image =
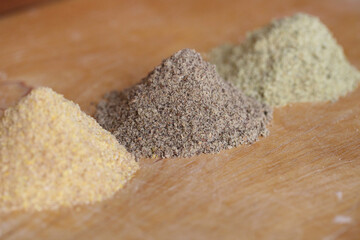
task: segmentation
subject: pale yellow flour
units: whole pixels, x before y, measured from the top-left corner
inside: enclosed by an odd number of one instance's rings
[[[61,96],[50,89],[42,87],[34,90],[14,107],[7,109],[0,123],[0,211],[10,211],[24,209],[35,210],[56,209],[62,206],[69,206],[96,202],[110,197],[130,179],[139,167],[132,155],[125,150],[110,133],[99,126],[95,120],[80,110],[79,106]]]

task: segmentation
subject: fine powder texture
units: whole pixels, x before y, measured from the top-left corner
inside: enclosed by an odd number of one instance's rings
[[[248,34],[246,40],[240,45],[222,45],[212,50],[209,55],[210,61],[215,64],[219,73],[224,79],[232,82],[246,94],[273,106],[280,106],[295,102],[302,102],[336,100],[341,96],[352,90],[357,86],[360,79],[360,74],[347,60],[341,48],[325,25],[321,23],[319,19],[305,14],[297,14],[291,17],[275,20],[269,25]]]
[[[100,127],[96,121],[81,111],[79,106],[48,88],[37,88],[25,97],[15,106],[6,110],[0,124],[0,211],[9,211],[25,209],[32,210],[56,209],[62,206],[69,206],[96,202],[110,197],[128,181],[137,169],[138,165],[133,156],[124,149],[110,133]]]
[[[213,153],[243,144],[252,143],[258,139],[259,135],[267,135],[266,125],[271,119],[272,113],[270,108],[244,95],[236,88],[219,77],[214,66],[204,61],[194,50],[184,49],[165,60],[137,85],[122,92],[112,92],[106,95],[104,100],[98,104],[96,118],[100,125],[114,134],[121,144],[138,157],[158,157],[162,158],[175,157],[188,157],[203,153]]]

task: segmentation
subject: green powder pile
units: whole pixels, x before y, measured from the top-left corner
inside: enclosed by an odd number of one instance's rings
[[[224,79],[234,83],[245,93],[273,106],[280,106],[295,102],[302,102],[335,100],[352,90],[357,86],[360,79],[360,74],[357,69],[351,66],[344,55],[343,51],[327,28],[318,18],[305,14],[296,14],[296,15],[273,21],[267,26],[249,33],[245,41],[240,45],[223,45],[212,50],[209,55],[210,61],[215,64],[219,73]]]
[[[96,202],[110,197],[128,181],[139,167],[133,156],[124,149],[110,133],[100,127],[94,119],[88,116],[80,110],[79,106],[48,88],[38,88],[22,99],[17,105],[6,110],[0,124],[0,211],[9,211],[25,209],[33,210],[56,209],[62,206],[69,206]]]

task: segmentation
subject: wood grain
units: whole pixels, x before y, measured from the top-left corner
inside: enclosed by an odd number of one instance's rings
[[[188,159],[140,160],[141,168],[131,182],[112,199],[94,205],[41,213],[18,212],[0,215],[0,239],[321,239],[325,240],[342,239],[360,239],[360,87],[356,91],[334,103],[296,104],[275,110],[270,136],[251,146],[243,146],[214,155],[204,155]],[[146,1],[76,0],[59,2],[0,18],[0,82],[21,82],[33,87],[45,85],[50,87],[79,103],[83,110],[91,114],[94,110],[93,104],[106,92],[113,89],[122,89],[137,82],[165,57],[182,48],[189,47],[204,52],[223,42],[238,42],[244,38],[245,32],[265,24],[273,18],[304,11],[319,16],[330,28],[353,64],[360,67],[360,2],[354,0],[338,1],[282,0],[264,1],[205,1]]]
[[[22,8],[33,6],[37,6],[35,5],[50,0],[1,0],[0,3],[0,14],[8,13],[14,11],[14,10],[18,10]]]

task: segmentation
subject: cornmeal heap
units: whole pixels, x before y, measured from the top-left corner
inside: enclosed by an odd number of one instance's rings
[[[212,50],[210,54],[210,61],[216,65],[219,73],[224,79],[232,82],[245,93],[273,106],[279,106],[294,102],[322,101],[335,100],[353,89],[359,84],[360,74],[347,60],[341,48],[325,25],[318,18],[303,14],[297,14],[293,16],[277,20],[266,26],[250,33],[242,45],[223,45]]]
[[[48,88],[39,88],[34,90],[15,106],[6,110],[0,124],[0,211],[8,211],[24,209],[34,210],[51,209],[78,204],[92,203],[110,197],[128,181],[138,168],[138,164],[130,154],[117,141],[110,133],[100,127],[94,119],[88,116],[80,110],[79,106]]]

